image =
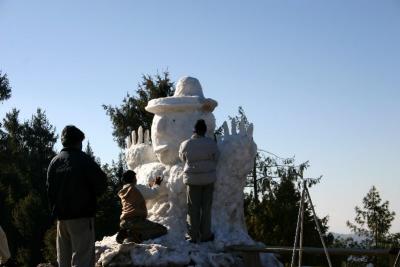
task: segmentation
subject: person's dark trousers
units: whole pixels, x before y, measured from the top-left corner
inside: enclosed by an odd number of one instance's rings
[[[210,239],[213,235],[211,231],[211,212],[214,184],[213,183],[206,185],[187,185],[187,196],[188,212],[187,216],[188,230],[188,234],[193,241],[202,241]]]
[[[167,234],[167,228],[159,223],[153,222],[145,218],[137,217],[127,219],[125,220],[121,220],[120,225],[120,231],[121,235],[120,239],[125,238],[131,239],[134,242],[139,243],[146,240],[150,239],[154,239],[163,235]],[[121,243],[122,240],[117,240]]]

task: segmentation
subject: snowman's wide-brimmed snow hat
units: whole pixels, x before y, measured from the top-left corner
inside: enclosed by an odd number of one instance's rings
[[[150,100],[147,105],[145,109],[149,112],[156,114],[161,114],[169,112],[192,111],[197,110],[207,112],[212,112],[218,104],[215,100],[209,98],[205,98],[203,94],[202,88],[199,81],[195,78],[191,77],[182,77],[177,83],[175,92],[172,97],[166,97],[154,99]]]

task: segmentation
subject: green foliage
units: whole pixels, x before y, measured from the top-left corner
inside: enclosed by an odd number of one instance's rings
[[[106,111],[106,113],[110,118],[113,125],[113,135],[118,144],[121,148],[125,148],[125,138],[130,135],[131,132],[141,126],[146,129],[150,129],[151,127],[152,121],[154,114],[147,112],[145,108],[149,100],[162,97],[172,96],[174,92],[173,84],[170,80],[168,71],[167,71],[162,74],[163,75],[157,74],[155,76],[145,75],[142,76],[142,82],[138,84],[138,88],[136,91],[136,95],[132,96],[128,93],[126,97],[123,99],[122,104],[118,107],[114,107],[110,105],[103,105],[103,107]]]
[[[95,219],[95,230],[96,240],[101,240],[105,236],[110,236],[115,234],[119,229],[119,218],[121,214],[121,209],[118,196],[114,193],[113,189],[113,185],[109,185],[107,190],[103,196],[99,198],[97,202],[98,206]]]
[[[392,222],[395,217],[395,212],[390,211],[388,201],[382,201],[379,193],[376,187],[372,185],[372,187],[363,199],[363,205],[361,208],[356,205],[355,210],[356,214],[354,222],[347,221],[347,225],[352,232],[363,238],[361,242],[356,242],[352,239],[343,241],[343,240],[336,241],[343,247],[355,247],[368,249],[371,248],[383,248],[398,247],[400,242],[400,233],[393,234],[389,232]],[[354,264],[372,262],[376,266],[388,266],[387,258],[371,257],[363,257],[361,258],[355,258],[349,261]]]
[[[18,266],[33,266],[42,261],[41,254],[44,234],[50,225],[45,189],[46,175],[46,170],[51,158],[55,155],[54,146],[57,137],[54,128],[48,121],[44,112],[38,109],[29,121],[20,122],[18,110],[14,109],[7,113],[0,128],[0,177],[0,216],[1,223],[7,234],[12,255],[12,261]]]
[[[101,165],[101,161],[100,158],[99,158],[95,156],[92,148],[89,141],[88,141],[86,146],[84,152],[88,155],[96,162],[97,162],[97,164]]]
[[[379,192],[374,185],[363,199],[363,207],[361,208],[357,206],[355,208],[356,215],[355,220],[355,224],[347,220],[347,224],[351,231],[358,235],[366,237],[366,246],[378,248],[379,247],[385,247],[387,241],[389,237],[389,232],[391,224],[394,219],[395,213],[389,210],[389,202],[384,200],[383,204]]]
[[[32,254],[31,250],[22,247],[17,249],[15,260],[17,264],[17,266],[25,267],[29,267],[34,266],[30,264],[31,260]]]
[[[95,228],[96,240],[101,240],[104,236],[108,236],[113,235],[119,230],[119,226],[121,211],[120,201],[117,193],[120,188],[120,183],[125,167],[121,154],[117,163],[113,161],[111,165],[105,164],[102,167],[103,171],[107,174],[108,180],[108,186],[106,191],[97,201],[97,208],[95,222]]]
[[[270,152],[259,150],[256,156],[253,170],[248,176],[246,185],[250,190],[246,190],[244,206],[245,218],[249,234],[255,239],[271,246],[293,246],[301,197],[300,189],[303,182],[303,174],[310,164],[306,162],[296,165],[295,158],[281,158]],[[314,221],[310,204],[306,201],[304,211],[304,235],[303,246],[309,246],[322,247],[318,232]],[[326,264],[325,258],[321,256],[315,256],[303,255],[304,263],[311,264]],[[249,123],[242,107],[239,106],[238,115],[229,118],[237,123],[242,120],[248,127]],[[322,231],[325,235],[328,230],[328,216],[318,219]],[[318,183],[322,179],[320,177],[313,179],[306,179],[307,186],[310,187]],[[333,236],[328,234],[325,240],[326,244],[330,245],[333,241]],[[283,261],[290,262],[290,256],[283,257]],[[218,129],[216,134],[220,133],[222,129]]]
[[[11,97],[11,86],[9,85],[9,81],[7,75],[8,74],[2,74],[1,70],[0,72],[0,103],[4,100],[5,100]]]
[[[298,173],[301,167],[294,169],[284,165],[274,167],[278,169],[274,172],[277,176],[263,179],[261,190],[261,198],[255,199],[252,194],[247,194],[245,200],[245,218],[249,233],[253,238],[271,246],[293,246],[299,208],[301,197],[301,193],[298,186],[296,185],[299,179]],[[304,238],[303,245],[307,246],[322,247],[318,232],[317,232],[310,205],[306,201],[304,211]],[[310,256],[304,255],[304,262],[308,264],[316,264],[325,263],[324,257]],[[328,229],[328,216],[318,220],[324,234],[326,234]],[[329,234],[324,241],[328,244],[332,244],[333,236]],[[282,258],[286,262],[290,262],[290,256]]]
[[[120,201],[117,193],[121,186],[121,181],[122,175],[126,167],[125,166],[122,155],[120,155],[117,162],[112,161],[111,165],[107,164],[102,165],[102,170],[106,173],[108,180],[108,186],[106,192],[102,196],[97,199],[97,208],[95,220],[95,232],[96,240],[101,240],[104,236],[108,236],[113,235],[119,230],[119,225],[121,210]],[[85,151],[91,158],[97,161],[101,166],[100,159],[96,157],[93,150],[90,145],[88,141]]]
[[[12,212],[13,224],[23,238],[27,240],[32,240],[39,231],[38,230],[44,226],[40,223],[46,220],[47,214],[46,210],[43,209],[43,204],[39,196],[36,193],[32,192],[26,196],[18,201]]]
[[[88,140],[87,145],[85,149],[85,153],[90,156],[90,159],[91,157],[94,161],[95,159],[94,153],[89,141]]]
[[[43,252],[43,256],[46,262],[49,262],[55,264],[57,261],[56,239],[57,233],[57,227],[55,222],[54,225],[49,229],[45,232],[43,243],[44,241],[44,247],[42,251]]]
[[[39,263],[41,260],[41,256],[40,249],[42,245],[43,234],[45,233],[48,226],[48,214],[45,208],[46,207],[38,195],[32,192],[18,202],[12,212],[13,220],[13,224],[23,239],[24,254],[29,255],[28,262],[19,262],[22,263]]]
[[[56,153],[53,149],[56,138],[55,131],[48,121],[44,112],[38,109],[29,121],[19,122],[19,110],[13,109],[5,115],[0,131],[0,174],[2,178],[0,182],[0,213],[1,223],[5,228],[9,241],[14,263],[20,266],[31,266],[41,261],[41,254],[40,250],[44,233],[49,225],[49,221],[45,191],[46,169],[51,159]]]

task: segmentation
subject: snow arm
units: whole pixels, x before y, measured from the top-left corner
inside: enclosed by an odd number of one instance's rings
[[[156,185],[155,185],[152,187],[146,186],[148,185],[137,184],[136,187],[140,192],[145,200],[147,200],[155,198],[159,195],[160,191],[160,187]]]
[[[137,131],[132,131],[132,134],[126,138],[126,142],[127,146],[125,152],[126,159],[129,169],[133,170],[137,167],[144,164],[158,161],[152,147],[150,139],[150,135],[149,130],[145,130],[143,135],[143,128],[140,126]]]

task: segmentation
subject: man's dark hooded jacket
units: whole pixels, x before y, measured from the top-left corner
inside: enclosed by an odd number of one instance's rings
[[[48,197],[53,218],[60,220],[64,220],[90,217],[94,217],[96,210],[96,196],[100,196],[105,190],[107,186],[107,179],[105,174],[98,165],[85,153],[80,150],[73,148],[64,148],[58,155],[53,158],[48,168],[47,181],[47,189]]]

